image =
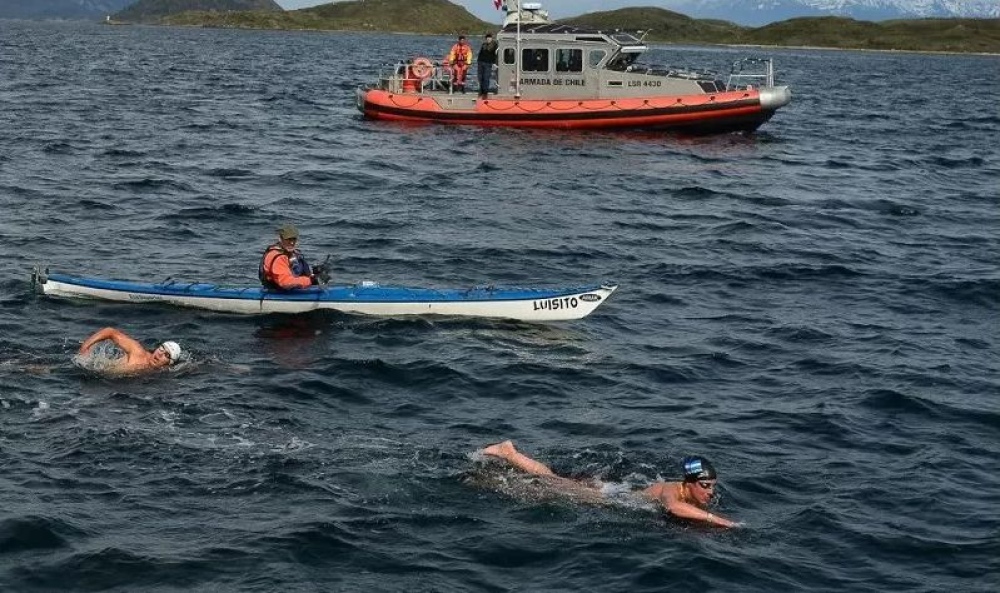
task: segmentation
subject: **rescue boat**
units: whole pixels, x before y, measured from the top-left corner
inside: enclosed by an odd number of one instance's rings
[[[449,63],[420,58],[384,65],[376,82],[357,88],[356,105],[367,119],[535,128],[680,130],[691,133],[754,131],[792,100],[789,86],[776,86],[772,59],[752,56],[735,61],[726,80],[711,71],[694,71],[640,63],[638,59],[648,48],[644,40],[649,31],[628,32],[578,28],[551,22],[539,3],[503,0],[506,21],[496,37],[499,47],[494,77],[497,87],[459,92],[451,82]],[[469,71],[470,82],[475,78],[473,69]]]
[[[284,291],[269,290],[258,286],[222,286],[214,284],[181,282],[169,280],[159,283],[150,283],[70,276],[36,269],[32,273],[32,282],[37,292],[53,297],[101,300],[145,304],[166,304],[239,314],[300,313],[318,310],[331,310],[352,314],[395,317],[421,315],[498,318],[535,322],[575,320],[588,316],[617,289],[617,285],[610,284],[565,288],[511,288],[484,286],[461,289],[439,289],[381,285],[371,281],[345,286],[320,286]]]

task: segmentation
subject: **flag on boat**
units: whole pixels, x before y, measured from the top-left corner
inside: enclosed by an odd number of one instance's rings
[[[495,9],[499,10],[503,4],[503,0],[493,0],[494,5]]]

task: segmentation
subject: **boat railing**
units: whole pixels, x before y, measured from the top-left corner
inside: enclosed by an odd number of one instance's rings
[[[726,85],[727,91],[774,87],[774,77],[773,62],[771,58],[747,57],[734,62]]]
[[[451,81],[451,67],[445,62],[432,62],[432,69],[430,75],[423,78],[414,77],[410,69],[411,63],[407,60],[394,63],[384,63],[380,65],[378,80],[376,87],[383,90],[394,93],[417,93],[425,91],[423,90],[453,93]]]
[[[395,63],[381,63],[379,69],[378,80],[376,87],[383,90],[394,93],[402,93],[404,84],[407,78],[406,73],[407,64],[403,62]]]
[[[716,80],[718,77],[718,73],[711,70],[669,66],[670,65],[655,64],[635,63],[628,66],[625,70],[625,72],[686,79],[691,80]]]

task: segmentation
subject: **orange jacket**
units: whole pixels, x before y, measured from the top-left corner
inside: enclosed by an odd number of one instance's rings
[[[448,57],[448,62],[454,65],[467,65],[471,64],[473,59],[471,46],[466,43],[457,43],[452,47]]]
[[[312,280],[310,276],[296,276],[291,269],[289,254],[278,246],[273,245],[265,252],[262,263],[263,272],[266,279],[284,289],[304,288],[312,285]]]

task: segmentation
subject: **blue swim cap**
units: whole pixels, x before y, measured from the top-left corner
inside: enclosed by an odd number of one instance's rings
[[[682,459],[682,469],[685,482],[692,482],[700,480],[718,479],[714,466],[708,460],[703,457],[697,456],[689,456]]]

